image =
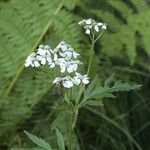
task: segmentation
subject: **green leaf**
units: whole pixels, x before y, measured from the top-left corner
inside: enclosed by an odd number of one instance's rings
[[[59,150],[65,150],[65,145],[63,136],[61,132],[56,128],[55,131],[56,131],[57,141],[59,148]]]
[[[104,97],[108,97],[106,98],[112,97],[110,98],[114,98],[116,97],[112,94],[111,93],[109,90],[109,87],[103,87],[99,86],[97,87],[91,92],[87,98],[89,99],[97,97],[101,98]]]
[[[113,87],[111,87],[110,92],[114,92],[123,91],[128,91],[138,89],[142,86],[138,84],[132,85],[131,85],[127,83],[122,83],[121,81],[117,81],[117,83],[116,81]]]
[[[113,85],[113,86],[108,85],[111,83],[112,83],[112,82],[114,78],[114,74],[113,74],[109,77],[108,77],[104,83],[104,87],[102,86],[96,86],[96,81],[98,81],[98,79],[94,79],[85,92],[84,96],[84,100],[88,99],[99,98],[104,98],[102,97],[111,98],[115,98],[115,95],[114,97],[113,92],[126,91],[135,90],[133,89],[138,89],[142,86],[141,85],[135,84],[136,85],[131,85],[127,83],[123,83],[120,81],[116,81]]]
[[[87,96],[88,98],[88,96],[92,91],[96,85],[96,84],[98,80],[98,76],[96,76],[93,81],[89,84],[88,88],[85,90],[84,95],[84,100]]]
[[[102,101],[90,100],[86,100],[86,101],[82,103],[82,106],[88,105],[91,106],[103,106],[103,102]]]
[[[115,76],[114,72],[112,75],[108,77],[104,83],[104,85],[105,87],[109,85],[114,79],[114,74]]]
[[[42,139],[37,137],[37,136],[31,134],[26,131],[24,131],[24,132],[32,142],[33,142],[41,148],[43,148],[45,150],[52,150],[51,146],[46,142]]]

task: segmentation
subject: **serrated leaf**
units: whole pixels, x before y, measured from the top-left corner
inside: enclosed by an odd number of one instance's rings
[[[115,73],[114,75],[114,73],[106,79],[104,83],[105,88],[107,86],[113,81]]]
[[[106,87],[96,87],[98,88],[94,88],[96,89],[92,91],[88,97],[88,99],[95,98],[95,97],[104,98],[102,97],[111,98],[115,98],[115,96],[110,92],[108,87],[104,88]]]
[[[113,92],[124,91],[128,91],[136,89],[139,89],[141,85],[136,85],[138,84],[132,85],[131,85],[127,83],[123,83],[120,81],[116,81],[113,86],[109,86],[110,82],[111,84],[114,78],[114,74],[113,74],[109,77],[108,77],[104,83],[104,87],[100,86],[98,86],[94,87],[94,84],[96,84],[96,80],[93,81],[88,90],[88,92],[86,91],[88,93],[85,93],[85,98],[83,99],[89,99],[98,98],[96,97],[101,98],[105,97],[108,98],[115,98],[115,95],[114,97]]]
[[[111,87],[110,92],[114,92],[123,91],[128,91],[136,89],[138,89],[142,86],[141,85],[135,84],[136,85],[131,85],[127,83],[122,83],[121,81],[117,81],[117,83],[116,81],[113,87]]]
[[[82,106],[88,105],[91,106],[103,106],[103,102],[101,101],[92,100],[88,100],[84,102],[83,101]]]
[[[61,132],[56,128],[55,131],[56,131],[57,141],[59,148],[59,150],[65,150],[65,145],[63,136]]]
[[[31,134],[26,131],[24,131],[24,132],[32,142],[36,143],[35,144],[41,148],[43,148],[45,150],[52,150],[51,146],[46,142],[42,139],[37,137],[37,136]]]
[[[84,98],[88,97],[88,96],[92,91],[96,85],[96,83],[98,80],[98,76],[96,76],[92,82],[91,82],[87,88],[84,93]]]

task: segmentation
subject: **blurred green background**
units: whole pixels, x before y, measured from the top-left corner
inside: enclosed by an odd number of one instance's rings
[[[131,83],[136,83],[144,85],[140,90],[129,93],[125,93],[117,94],[117,99],[103,99],[104,107],[91,110],[81,109],[76,128],[76,132],[81,150],[150,150],[150,83],[150,2],[146,0],[57,0],[2,0],[0,2],[0,150],[15,149],[21,149],[33,146],[25,136],[23,130],[32,132],[55,144],[55,135],[51,132],[50,125],[56,116],[53,106],[57,104],[60,98],[52,84],[52,80],[56,74],[55,72],[45,72],[38,69],[24,68],[24,61],[29,54],[36,49],[37,46],[42,43],[49,44],[53,49],[62,39],[73,46],[72,47],[82,54],[80,59],[85,63],[83,70],[87,67],[89,45],[89,40],[77,23],[84,18],[92,18],[97,21],[106,22],[108,26],[108,29],[97,43],[95,49],[95,57],[92,69],[91,80],[97,73],[100,77],[99,81],[104,81],[110,74],[115,73],[116,78]]]

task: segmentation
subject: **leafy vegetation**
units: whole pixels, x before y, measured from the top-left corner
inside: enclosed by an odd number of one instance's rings
[[[67,41],[75,49],[81,53],[81,58],[86,66],[82,66],[82,71],[86,70],[88,63],[88,58],[90,46],[89,41],[76,23],[82,19],[90,17],[107,23],[108,29],[95,46],[95,54],[92,64],[90,75],[91,82],[84,92],[83,100],[77,121],[77,125],[75,128],[75,132],[71,138],[73,145],[77,150],[97,150],[101,149],[106,150],[127,150],[125,149],[134,150],[146,150],[150,149],[149,142],[150,123],[149,118],[150,117],[149,100],[150,64],[149,66],[150,44],[149,40],[150,34],[150,12],[148,0],[127,0],[125,1],[119,0],[44,0],[40,1],[36,0],[12,0],[6,1],[2,0],[0,4],[0,84],[1,82],[0,91],[0,149],[4,150],[9,149],[15,150],[28,149],[34,149],[34,144],[29,143],[22,130],[30,131],[43,138],[43,140],[27,132],[25,132],[32,141],[40,147],[35,149],[44,149],[49,150],[53,148],[65,150],[65,137],[68,132],[66,123],[68,122],[68,106],[62,104],[63,93],[59,91],[52,85],[52,81],[57,72],[50,72],[46,69],[41,70],[37,69],[24,70],[24,61],[28,55],[36,49],[39,44],[46,43],[54,47],[62,40]],[[72,100],[78,96],[74,87],[72,94]],[[141,87],[139,91],[119,93],[121,91],[130,91],[138,88]],[[56,129],[54,133],[52,129]]]

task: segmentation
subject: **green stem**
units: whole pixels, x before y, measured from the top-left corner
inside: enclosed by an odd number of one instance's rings
[[[72,148],[72,137],[71,136],[73,132],[74,116],[74,112],[71,112],[70,114],[70,118],[69,122],[68,131],[67,142],[68,150],[71,150]]]
[[[92,41],[91,49],[90,50],[89,63],[87,71],[87,75],[89,75],[91,67],[93,55],[94,53],[94,38]]]

